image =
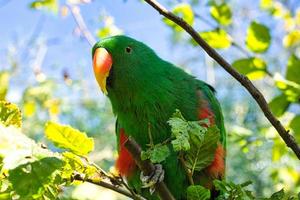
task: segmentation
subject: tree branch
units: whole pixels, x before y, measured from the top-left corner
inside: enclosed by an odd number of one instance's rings
[[[145,175],[149,175],[154,172],[155,168],[153,164],[148,160],[142,161],[141,158],[141,149],[139,145],[131,138],[129,137],[125,143],[125,146],[130,153],[134,159],[139,168],[143,171]],[[155,187],[155,191],[158,193],[159,197],[163,200],[176,200],[168,189],[165,183],[163,181],[161,182],[156,183]]]
[[[290,147],[300,160],[300,149],[293,136],[289,134],[289,131],[285,129],[279,120],[273,115],[268,106],[268,104],[261,92],[259,91],[247,77],[241,74],[234,69],[219,53],[206,43],[196,30],[185,21],[181,18],[169,11],[155,0],[144,0],[162,15],[167,18],[174,22],[185,30],[205,51],[208,55],[212,58],[220,65],[232,76],[242,85],[246,88],[253,98],[257,103],[263,112],[265,116],[277,131],[288,147]]]
[[[96,43],[96,39],[94,37],[90,32],[87,27],[80,12],[79,6],[69,5],[68,6],[76,22],[79,29],[84,37],[91,46],[92,46]]]
[[[99,181],[98,181],[91,179],[86,179],[79,174],[75,174],[72,178],[75,180],[86,182],[88,182],[102,187],[107,188],[121,194],[133,199],[138,199],[132,195],[132,194],[125,190],[112,184],[110,184],[101,180]]]

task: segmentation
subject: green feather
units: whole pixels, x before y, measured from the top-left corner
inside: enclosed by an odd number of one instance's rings
[[[178,108],[186,120],[193,121],[198,120],[199,100],[196,91],[201,90],[215,115],[217,125],[221,131],[221,143],[226,144],[223,118],[219,104],[215,97],[213,88],[205,83],[196,79],[179,68],[157,56],[153,50],[144,44],[131,38],[124,36],[115,36],[99,41],[93,48],[92,55],[98,47],[103,47],[112,55],[113,64],[107,82],[107,86],[108,96],[112,104],[114,114],[117,116],[117,138],[119,138],[119,133],[118,129],[122,127],[128,135],[132,136],[141,147],[145,150],[150,142],[149,138],[148,129],[149,123],[151,128],[151,133],[154,144],[164,141],[171,136],[170,128],[167,121]],[[176,199],[186,199],[186,194],[185,189],[188,185],[185,172],[178,160],[176,153],[172,150],[171,155],[162,163],[166,174],[164,180]],[[132,176],[129,181],[136,189],[140,190],[141,184],[137,176]],[[149,199],[154,199],[157,197],[150,197],[146,191],[145,194]],[[127,46],[131,49],[130,54],[126,50]]]

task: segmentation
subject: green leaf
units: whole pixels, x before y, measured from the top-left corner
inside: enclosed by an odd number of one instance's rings
[[[58,0],[35,0],[37,1],[33,1],[30,5],[30,8],[35,9],[46,9],[47,11],[51,11],[55,13],[59,12],[58,11],[58,4],[59,4]]]
[[[171,141],[173,147],[175,151],[186,151],[190,149],[189,138],[189,136],[187,135],[180,135],[176,137],[177,138]]]
[[[62,167],[64,163],[59,159],[55,157],[48,157],[31,163],[27,163],[19,166],[15,169],[9,170],[9,176],[8,178],[11,183],[14,190],[22,199],[32,199],[32,196],[41,197],[46,191],[46,186],[53,181],[55,177],[55,173]]]
[[[219,5],[214,4],[210,9],[210,13],[213,18],[220,24],[226,26],[230,24],[232,20],[231,19],[232,15],[231,10],[228,4],[227,3],[223,3]]]
[[[200,171],[206,167],[213,161],[218,142],[220,137],[220,133],[218,128],[215,126],[213,126],[208,128],[206,133],[205,133],[203,138],[200,137],[196,135],[191,135],[190,142],[190,146],[191,144],[190,150],[186,152],[185,158],[186,162],[185,163],[188,169],[189,168],[192,172],[196,171]]]
[[[291,102],[298,102],[300,97],[300,84],[298,84],[295,82],[284,79],[279,73],[276,73],[274,77],[275,83],[276,86],[287,96],[287,100]]]
[[[299,144],[300,140],[300,115],[298,115],[294,117],[291,121],[289,125],[289,126],[292,130],[296,139]]]
[[[300,30],[293,30],[287,34],[284,38],[283,41],[283,45],[288,48],[291,47],[296,46],[300,44]]]
[[[188,128],[188,124],[186,120],[184,119],[179,110],[176,110],[176,111],[173,115],[168,121],[168,123],[171,127],[172,136],[176,138],[170,142],[172,143],[172,144],[175,151],[179,151],[181,150],[186,151],[190,148],[189,139]]]
[[[94,149],[94,142],[92,138],[87,137],[87,135],[83,132],[81,132],[69,126],[62,125],[52,122],[48,122],[46,125],[45,129],[45,133],[46,137],[50,140],[58,147],[64,148],[69,150],[76,154],[81,155],[86,155]]]
[[[270,200],[283,200],[285,195],[284,191],[282,188],[280,191],[276,192],[275,193],[271,195]]]
[[[96,34],[98,38],[102,39],[106,37],[117,35],[119,35],[123,33],[123,31],[116,26],[114,22],[114,18],[112,16],[104,15],[102,16],[101,17],[102,22],[103,20],[104,25],[103,27],[98,29]]]
[[[240,184],[236,184],[232,182],[227,182],[224,180],[214,180],[213,183],[216,189],[216,190],[220,191],[221,194],[219,195],[217,199],[219,200],[228,199],[247,200],[252,200],[257,199],[253,196],[252,192],[244,188],[246,187],[252,183],[251,181],[248,181],[244,183]]]
[[[283,115],[288,108],[290,104],[290,103],[287,99],[286,95],[282,94],[280,95],[279,95],[274,98],[269,102],[269,106],[273,114],[277,117],[279,117]]]
[[[4,72],[0,72],[0,101],[3,100],[5,100],[9,85],[9,78],[10,76],[8,72],[2,71]]]
[[[193,25],[194,21],[194,13],[190,5],[186,3],[181,3],[177,5],[173,8],[173,13],[178,16],[184,19],[189,25]],[[166,18],[163,18],[163,22],[170,27],[176,31],[180,32],[184,30],[183,29],[175,23],[172,21]]]
[[[52,81],[44,81],[40,83],[39,84],[32,87],[28,87],[24,92],[23,97],[24,102],[31,101],[37,102],[39,104],[44,105],[47,101],[48,100],[52,98],[53,91],[57,88],[55,88],[55,83]]]
[[[260,0],[260,6],[263,10],[264,9],[268,10],[272,8],[274,4],[273,0]]]
[[[247,48],[253,52],[258,53],[262,53],[268,50],[269,47],[271,42],[271,36],[268,27],[262,24],[253,21],[248,28],[247,32],[246,41]]]
[[[21,113],[18,107],[14,104],[4,101],[0,101],[0,123],[5,124],[3,125],[8,126],[13,125],[17,127],[21,127],[22,119]]]
[[[153,163],[159,163],[163,161],[170,155],[170,151],[167,145],[166,145],[159,144],[155,145],[146,151],[142,151],[141,158],[142,160],[151,159],[149,160]]]
[[[192,185],[187,188],[187,200],[205,200],[210,199],[211,193],[210,195],[210,190],[199,185]]]
[[[67,179],[68,179],[73,175],[74,171],[77,173],[85,174],[85,176],[90,177],[94,177],[95,174],[98,174],[97,171],[96,167],[83,162],[81,158],[75,154],[74,154],[70,152],[64,152],[62,153],[63,157],[63,162],[64,160],[65,164],[61,173],[62,178]]]
[[[203,139],[203,137],[207,129],[199,124],[205,124],[206,127],[207,125],[207,120],[195,121],[189,121],[185,120],[180,111],[176,110],[174,114],[172,116],[168,121],[168,123],[171,127],[172,136],[175,138],[171,142],[175,151],[186,151],[190,149],[190,143],[189,141],[191,136],[198,137],[199,139]]]
[[[300,72],[300,60],[296,55],[292,55],[289,59],[288,61],[286,75],[286,79],[290,81],[292,81],[296,83],[300,84],[300,76],[299,78]]]
[[[233,62],[232,65],[237,71],[247,76],[249,79],[254,80],[260,79],[264,77],[266,74],[266,69],[267,67],[265,61],[259,58],[253,57],[252,58],[240,59]]]
[[[230,47],[231,45],[231,39],[229,35],[227,34],[225,30],[221,29],[217,29],[210,31],[200,32],[200,36],[211,46],[214,48],[219,49],[225,49]],[[196,44],[194,41],[193,44]]]
[[[47,157],[59,157],[59,155],[48,150],[44,148],[33,140],[26,136],[25,134],[21,133],[21,129],[14,126],[5,127],[4,125],[0,124],[0,157],[4,157],[3,164],[3,169],[7,170],[15,168],[20,165],[28,162],[29,161],[35,161]]]

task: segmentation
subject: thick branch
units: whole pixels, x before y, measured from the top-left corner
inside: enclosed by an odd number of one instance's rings
[[[155,168],[153,164],[148,160],[142,161],[141,158],[141,149],[139,145],[131,138],[127,138],[129,139],[125,142],[125,146],[127,149],[131,154],[139,168],[143,171],[145,175],[149,175],[154,172]],[[156,183],[155,187],[155,191],[158,193],[159,197],[163,200],[175,200],[175,199],[168,189],[165,183],[163,181],[161,182]]]
[[[174,22],[185,30],[205,51],[208,55],[212,58],[220,65],[239,82],[244,86],[254,99],[257,103],[263,112],[266,117],[277,131],[288,147],[292,149],[298,158],[300,160],[300,149],[293,136],[288,133],[290,132],[286,130],[278,119],[273,115],[268,106],[268,104],[261,92],[259,91],[247,77],[237,72],[221,55],[204,41],[202,37],[198,34],[196,30],[181,18],[175,15],[169,11],[160,4],[155,0],[144,0],[155,9],[162,15]]]

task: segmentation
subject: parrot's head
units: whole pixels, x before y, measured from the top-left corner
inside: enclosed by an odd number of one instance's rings
[[[129,88],[133,88],[133,86],[145,81],[145,77],[149,76],[153,71],[152,67],[148,67],[148,63],[153,63],[160,58],[155,54],[153,50],[141,42],[138,41],[126,36],[121,35],[106,38],[100,41],[95,44],[92,50],[93,64],[94,73],[97,81],[102,91],[106,95],[115,90],[125,90]]]

